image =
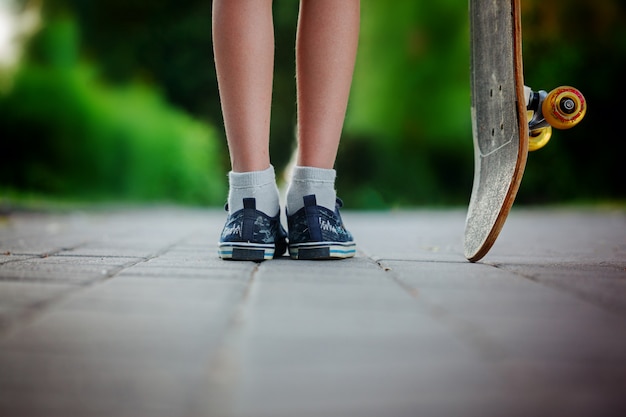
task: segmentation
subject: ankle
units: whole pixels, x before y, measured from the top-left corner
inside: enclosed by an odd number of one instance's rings
[[[262,171],[242,172],[244,173],[229,171],[229,186],[228,205],[230,214],[236,212],[244,208],[243,199],[254,198],[256,203],[256,209],[271,217],[277,215],[280,209],[279,204],[279,196],[275,178],[274,166],[271,166],[267,169]]]
[[[296,166],[293,170],[291,181],[287,193],[286,206],[288,214],[293,214],[305,206],[304,201],[304,196],[314,195],[318,205],[334,211],[336,198],[335,184],[336,172],[334,169],[328,169],[309,167]]]

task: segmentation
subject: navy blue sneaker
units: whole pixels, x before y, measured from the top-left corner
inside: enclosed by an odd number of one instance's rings
[[[341,200],[337,198],[336,207],[334,212],[322,206],[317,206],[315,195],[308,195],[303,198],[305,206],[292,215],[287,215],[289,234],[289,252],[292,259],[310,260],[341,259],[352,257],[356,254],[356,246],[350,233],[344,227],[339,211],[342,204]]]
[[[256,210],[256,200],[252,198],[243,198],[244,208],[228,216],[226,223],[222,232],[218,248],[220,258],[230,260],[262,261],[281,256],[285,253],[287,246],[286,240],[287,234],[280,222],[280,213],[275,217],[271,217],[260,211]]]

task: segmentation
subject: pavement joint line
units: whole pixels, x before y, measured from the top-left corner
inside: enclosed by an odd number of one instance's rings
[[[37,302],[26,307],[20,312],[16,314],[13,322],[4,328],[0,328],[0,339],[5,338],[18,328],[27,324],[35,320],[47,312],[51,308],[67,297],[76,293],[98,285],[113,278],[122,271],[144,262],[148,261],[162,255],[177,245],[178,241],[146,257],[140,257],[123,265],[113,268],[105,274],[99,279],[81,283],[76,283],[74,288],[56,296]],[[0,277],[0,281],[9,282],[24,282],[33,283],[50,282],[43,279],[18,279],[4,279],[4,277]],[[28,259],[40,258],[43,256],[34,256]],[[66,251],[72,250],[72,248],[66,249]],[[46,257],[51,255],[46,254]],[[51,256],[57,256],[56,254]]]
[[[69,247],[62,247],[54,249],[53,250],[40,253],[25,253],[8,251],[3,254],[11,256],[29,256],[29,259],[36,258],[46,258],[52,256],[60,256],[61,253],[77,249],[85,245],[90,242],[85,241],[73,246]]]
[[[88,285],[85,284],[76,284],[74,288],[56,296],[34,303],[24,308],[14,316],[14,319],[5,327],[0,327],[0,340],[8,337],[20,327],[27,325],[35,320],[47,311],[51,307],[59,302],[64,298],[81,290]]]
[[[71,282],[65,281],[61,282],[49,280],[24,280],[22,279],[18,280],[12,279],[14,280],[7,280],[1,279],[0,283],[6,283],[31,284],[35,285],[38,284],[43,284],[51,286],[69,286],[77,288],[81,288],[87,286],[87,282]]]
[[[59,252],[57,253],[40,255],[42,254],[18,253],[12,253],[6,256],[21,256],[22,258],[11,259],[7,259],[3,261],[0,261],[0,265],[16,262],[20,262],[35,259],[43,259],[55,257],[66,258],[88,258],[111,259],[121,259],[128,258],[141,259],[143,258],[138,256],[104,255],[95,255],[73,254]]]
[[[67,281],[63,281],[59,282],[45,278],[24,278],[17,276],[8,275],[4,276],[0,276],[0,282],[10,282],[32,284],[43,284],[62,285],[67,284],[81,286],[86,286],[88,281],[73,281],[69,282]]]
[[[558,292],[574,298],[577,300],[590,304],[605,311],[622,317],[626,315],[626,307],[622,307],[618,305],[610,305],[598,299],[599,297],[579,290],[575,287],[566,285],[558,281],[546,280],[542,279],[540,275],[525,274],[521,272],[508,269],[502,264],[490,264],[488,265],[502,271],[509,273],[547,288],[558,291]]]
[[[207,265],[185,265],[183,268],[179,265],[171,265],[152,264],[148,265],[142,265],[142,268],[158,270],[156,269],[166,269],[179,270],[182,268],[190,270],[196,270],[202,271],[207,269]],[[230,268],[224,267],[220,267],[211,265],[211,269],[216,270],[216,269],[223,270],[230,270]]]
[[[409,263],[430,264],[438,264],[447,265],[456,264],[454,265],[463,264],[473,264],[463,258],[463,260],[456,261],[450,260],[442,260],[434,259],[430,260],[424,259],[399,259],[380,257],[382,258],[371,257],[369,258],[378,263],[379,262]],[[481,262],[476,264],[482,264]]]
[[[494,365],[497,373],[501,375],[503,381],[509,381],[513,387],[520,382],[512,379],[506,365],[508,360],[516,356],[514,352],[485,333],[482,328],[451,313],[446,308],[431,301],[416,289],[405,283],[392,268],[385,265],[384,261],[376,261],[394,282],[404,290],[423,307],[429,316],[447,328],[450,332],[468,345],[480,360]],[[493,264],[485,264],[499,270],[526,278],[522,275]],[[537,375],[535,370],[531,368],[525,378],[527,379],[536,378],[540,380],[541,374]],[[530,279],[549,288],[550,286],[535,279]]]
[[[54,256],[63,256],[62,253],[73,250],[85,245],[88,242],[83,242],[73,247],[65,247],[59,248],[54,250],[41,253],[24,253],[14,252],[8,251],[3,253],[6,256],[24,256],[27,258],[13,259],[8,259],[5,261],[0,262],[0,266],[8,263],[17,262],[34,259],[43,259]]]
[[[397,259],[382,257],[378,257],[369,253],[361,248],[359,248],[357,253],[361,256],[366,257],[375,262],[395,262],[418,263],[453,264],[468,264],[470,263],[464,256],[459,253],[459,261],[450,260],[430,259]]]
[[[232,405],[239,378],[241,358],[241,343],[239,343],[246,321],[246,313],[252,293],[256,290],[257,277],[263,263],[257,263],[251,271],[240,298],[233,310],[222,333],[219,337],[218,347],[208,361],[208,375],[210,390],[210,401],[216,409],[223,411],[223,415],[230,415],[228,411]]]
[[[257,280],[257,276],[262,265],[262,263],[256,263],[256,264],[250,273],[250,276],[243,294],[237,309],[236,314],[235,321],[233,324],[239,325],[243,323],[244,319],[245,308],[251,296],[254,287]]]
[[[78,254],[64,253],[62,252],[51,256],[61,257],[65,257],[88,258],[99,258],[104,259],[113,258],[111,259],[120,258],[130,258],[141,259],[143,258],[139,256],[135,256],[113,255],[96,255]]]
[[[385,261],[374,261],[399,288],[426,310],[426,312],[430,317],[443,325],[463,341],[467,342],[482,360],[493,361],[500,360],[508,355],[506,348],[491,338],[479,327],[473,324],[453,315],[445,308],[429,300],[415,288],[414,288],[403,281],[392,267],[385,265]]]
[[[112,269],[112,271],[105,274],[103,279],[94,281],[93,284],[96,284],[105,280],[111,279],[121,272],[125,270],[133,267],[142,263],[144,263],[157,258],[161,256],[169,251],[181,242],[185,238],[182,238],[177,241],[161,249],[156,251],[149,255],[145,257],[136,257],[136,260],[130,261],[125,264],[118,267]]]
[[[5,256],[24,256],[24,258],[14,259],[8,259],[1,261],[0,260],[0,265],[5,265],[11,263],[41,258],[41,256],[40,255],[30,254],[15,254],[11,253]],[[1,280],[3,278],[1,277],[0,277]]]
[[[589,294],[584,291],[579,291],[574,287],[568,286],[556,281],[555,282],[543,280],[540,276],[536,276],[532,274],[526,274],[506,268],[506,264],[500,263],[486,262],[482,261],[477,263],[485,266],[495,268],[499,270],[522,278],[551,289],[566,293],[577,299],[593,305],[611,313],[622,316],[626,316],[626,308],[616,306],[608,305],[604,302],[599,301],[598,297]],[[440,260],[415,260],[399,259],[377,258],[364,254],[381,266],[381,268],[388,268],[389,272],[393,268],[389,266],[384,266],[385,262],[422,263],[453,264],[464,264],[469,262],[442,261]],[[622,266],[604,262],[601,266],[621,270],[625,270]],[[578,265],[583,266],[587,264],[572,262],[562,265],[565,266],[574,267]]]

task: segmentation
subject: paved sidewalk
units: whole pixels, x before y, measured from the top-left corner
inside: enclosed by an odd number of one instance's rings
[[[216,241],[224,220],[223,212],[168,208],[153,208],[49,214],[19,213],[0,219],[0,417],[89,417],[263,417],[568,416],[626,416],[626,214],[622,211],[563,210],[514,210],[492,252],[480,263],[470,264],[462,257],[463,210],[372,213],[345,212],[344,219],[359,243],[358,257],[346,261],[312,262],[282,259],[260,263],[219,261],[216,256]]]

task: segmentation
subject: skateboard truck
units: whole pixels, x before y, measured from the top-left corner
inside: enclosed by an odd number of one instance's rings
[[[532,112],[532,117],[529,118],[528,124],[531,131],[547,127],[549,126],[548,122],[544,118],[542,113],[540,110],[542,104],[547,96],[547,92],[544,90],[536,91],[532,91],[530,87],[525,86],[524,89],[526,100],[527,102],[526,107],[529,112]]]
[[[546,145],[550,138],[552,133],[552,127],[559,129],[568,129],[579,123],[583,118],[586,112],[586,100],[580,91],[572,87],[565,86],[556,88],[549,93],[543,90],[534,91],[525,85],[524,93],[528,115],[529,135],[529,151],[534,151]]]

